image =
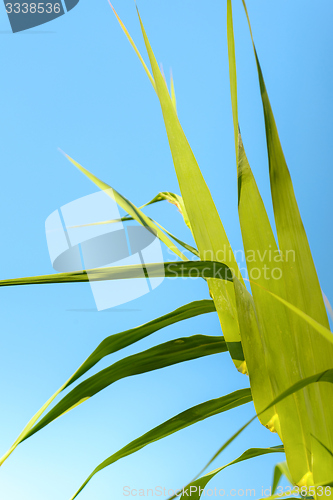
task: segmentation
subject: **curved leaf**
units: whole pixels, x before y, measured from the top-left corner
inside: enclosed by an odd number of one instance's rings
[[[230,466],[256,457],[272,453],[282,453],[285,451],[281,445],[276,447],[266,448],[252,448],[246,451],[239,457],[233,461],[223,466],[218,468],[199,478],[192,482],[183,489],[183,493],[181,497],[181,500],[189,497],[193,500],[199,500],[201,497],[204,489],[211,479],[220,472]]]
[[[242,389],[217,399],[211,400],[193,407],[177,415],[151,430],[139,438],[133,441],[104,461],[97,467],[93,471],[71,499],[74,500],[96,473],[97,473],[106,467],[127,456],[138,451],[149,444],[164,438],[189,426],[210,417],[237,407],[252,401],[251,393],[250,389]]]
[[[102,359],[107,356],[137,342],[142,339],[161,329],[181,321],[201,315],[216,311],[213,300],[200,300],[188,304],[177,309],[172,312],[151,321],[142,325],[123,332],[112,335],[103,340],[99,345],[80,367],[66,387],[67,387],[83,375]]]
[[[238,266],[210,193],[179,122],[173,101],[169,94],[165,81],[152,51],[139,15],[140,23],[153,73],[154,87],[160,101],[175,167],[192,233],[199,249],[200,257],[204,260],[225,260],[241,278]],[[226,337],[227,342],[239,342],[240,338],[233,287],[226,283],[214,281],[209,281],[210,293],[215,301],[223,332]],[[239,371],[246,373],[246,363],[233,358],[235,365]],[[115,13],[120,24],[131,44],[134,48],[134,43],[117,14]],[[136,50],[142,63],[143,60]]]
[[[138,265],[109,267],[65,273],[61,273],[14,279],[0,280],[0,287],[9,286],[40,284],[68,283],[109,280],[126,279],[133,279],[142,278],[142,269],[150,279],[156,277],[183,278],[211,278],[232,281],[232,271],[224,264],[219,262],[205,261],[195,261],[179,262],[174,262],[158,263]]]
[[[330,369],[307,378],[299,381],[281,394],[270,403],[261,413],[263,413],[271,408],[288,397],[310,385],[320,382],[324,382],[333,384],[333,369]],[[237,431],[223,444],[217,452],[204,469],[214,460],[219,455],[255,420],[260,414],[255,415],[249,420]],[[321,483],[317,483],[317,485],[332,485],[326,481]]]
[[[175,323],[204,314],[216,311],[213,300],[202,300],[193,302],[181,307],[170,313],[140,326],[123,332],[112,335],[103,340],[93,352],[68,380],[41,408],[28,423],[8,451],[3,456],[0,461],[1,466],[19,444],[23,441],[30,431],[33,426],[49,406],[59,394],[99,362],[103,358],[140,340],[163,328]]]
[[[184,248],[189,251],[193,254],[199,257],[199,253],[197,249],[179,239],[171,233],[160,224],[153,219],[149,217],[152,223],[158,226],[164,232]],[[71,226],[71,228],[85,227],[87,226],[102,225],[121,222],[125,222],[134,220],[134,218],[130,216],[124,216],[124,217],[117,219],[103,221],[75,226]]]
[[[195,335],[170,341],[125,358],[117,362],[106,368],[82,382],[73,389],[48,412],[31,430],[25,438],[25,440],[57,418],[117,381],[124,378],[159,369],[186,361],[192,360],[203,357],[228,351],[224,337],[218,337],[199,335]]]
[[[291,484],[293,484],[291,476],[288,467],[287,462],[283,462],[276,464],[276,465],[274,469],[273,479],[272,492],[272,496],[275,493],[282,476],[284,475]]]
[[[141,209],[146,207],[157,202],[163,201],[167,201],[172,204],[176,206],[183,217],[184,219],[185,224],[191,229],[190,224],[188,217],[183,199],[181,196],[171,192],[160,192],[151,200],[139,208]]]
[[[152,229],[153,231],[163,243],[179,257],[184,260],[189,260],[179,250],[169,238],[160,230],[158,226],[153,223],[150,218],[145,215],[140,209],[110,186],[99,179],[94,175],[65,153],[63,153],[66,158],[97,186],[109,196],[122,208],[131,216],[141,224],[146,227]]]

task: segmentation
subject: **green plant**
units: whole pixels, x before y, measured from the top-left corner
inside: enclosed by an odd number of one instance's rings
[[[229,352],[238,371],[249,375],[251,387],[189,409],[137,439],[99,465],[74,496],[74,499],[95,473],[103,468],[153,442],[196,422],[253,400],[258,418],[263,425],[280,436],[283,447],[248,450],[231,464],[264,454],[285,451],[287,464],[276,466],[275,487],[282,473],[309,495],[317,495],[316,487],[329,485],[323,496],[330,496],[333,477],[333,424],[332,419],[333,341],[317,276],[295,198],[289,172],[284,157],[255,47],[253,43],[265,120],[272,197],[278,240],[277,244],[245,152],[238,124],[236,64],[231,1],[227,0],[227,26],[231,96],[233,113],[238,190],[238,208],[245,253],[262,256],[261,265],[270,271],[274,254],[274,268],[278,270],[279,279],[268,279],[265,273],[251,280],[252,296],[245,286],[220,218],[198,165],[178,120],[173,82],[170,95],[164,78],[158,66],[140,18],[141,27],[152,70],[151,75],[121,20],[116,16],[143,65],[160,101],[166,129],[182,196],[162,192],[148,204],[169,200],[178,207],[193,235],[197,248],[187,245],[144,214],[143,207],[137,207],[66,155],[69,160],[102,190],[106,190],[128,214],[123,220],[133,219],[153,231],[182,261],[164,264],[165,276],[186,276],[194,270],[206,280],[212,299],[192,303],[140,327],[108,337],[96,349],[71,377],[52,397],[31,420],[1,461],[2,464],[19,444],[68,411],[119,379],[199,357],[221,352]],[[104,357],[172,323],[217,310],[224,337],[195,336],[168,342],[122,360],[81,382],[43,416],[46,409],[63,390],[75,382]],[[106,268],[79,272],[2,281],[1,286],[71,282],[140,277],[138,265],[120,268]],[[195,484],[202,487],[228,464],[195,480]],[[189,261],[174,242],[190,251],[201,260]],[[149,275],[161,275],[160,265],[146,264]],[[250,422],[218,450],[208,466]],[[259,265],[256,259],[247,259],[249,274]]]

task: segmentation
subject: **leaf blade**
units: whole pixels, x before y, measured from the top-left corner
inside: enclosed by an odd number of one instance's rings
[[[216,337],[201,335],[194,335],[194,336],[177,339],[158,345],[147,350],[124,358],[85,380],[79,384],[73,389],[48,412],[30,431],[25,439],[27,439],[57,418],[88,399],[92,397],[107,387],[121,379],[174,365],[182,362],[196,359],[214,354],[218,354],[227,351],[226,343],[223,337]]]
[[[81,377],[101,360],[107,356],[133,344],[159,330],[181,321],[201,315],[216,311],[213,300],[202,300],[192,302],[156,319],[135,328],[109,336],[103,340],[86,360],[62,386],[56,391],[33,417],[24,428],[13,444],[0,460],[0,467],[16,448],[24,439],[45,411],[60,393]]]
[[[252,448],[246,451],[236,459],[229,463],[210,472],[204,476],[197,479],[185,487],[186,493],[181,496],[181,500],[184,500],[184,498],[189,497],[193,500],[198,500],[201,498],[202,492],[211,479],[223,470],[227,468],[232,465],[260,456],[272,453],[284,453],[283,448],[279,447],[274,447],[270,448]],[[193,491],[193,494],[190,493]]]
[[[234,255],[207,185],[203,177],[191,148],[180,124],[166,85],[152,50],[141,19],[138,12],[142,32],[150,62],[158,96],[160,103],[176,173],[190,223],[191,228],[201,259],[206,260],[224,260],[242,280]],[[240,338],[233,286],[219,282],[209,281],[208,284],[218,312],[223,332],[228,342],[239,342]],[[246,372],[246,364],[234,359],[235,366],[241,371]],[[223,252],[224,258],[220,257]]]
[[[164,438],[187,427],[205,419],[247,403],[252,400],[250,389],[242,389],[226,396],[197,405],[189,409],[184,411],[155,428],[151,430],[139,438],[133,441],[101,463],[94,470],[73,496],[70,500],[74,500],[96,473],[109,466],[122,458],[138,451],[147,445]]]
[[[109,196],[122,208],[143,226],[152,229],[162,242],[180,258],[184,260],[188,260],[186,256],[180,252],[178,248],[174,244],[159,228],[158,226],[154,224],[150,218],[145,215],[142,211],[131,202],[110,186],[102,181],[65,153],[62,154],[91,181]]]

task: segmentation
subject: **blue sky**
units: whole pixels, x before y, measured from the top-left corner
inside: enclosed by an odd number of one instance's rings
[[[144,203],[161,191],[179,192],[157,98],[140,64],[119,27],[106,0],[95,2],[81,0],[74,10],[53,22],[26,32],[12,35],[4,6],[0,10],[0,30],[2,78],[1,87],[2,237],[0,269],[2,279],[53,272],[47,249],[44,226],[46,218],[58,208],[97,189],[60,155],[58,146],[137,205]],[[324,0],[318,5],[302,1],[257,0],[248,4],[255,40],[301,213],[324,292],[333,301],[331,273],[332,149],[331,131],[332,33],[333,2]],[[7,500],[67,500],[97,464],[133,439],[188,407],[247,386],[247,379],[235,372],[227,354],[220,354],[118,382],[23,443],[1,469],[0,498]],[[195,299],[208,298],[205,283],[167,280],[158,288],[128,305],[97,313],[89,284],[58,285],[1,289],[2,325],[0,364],[2,410],[0,417],[2,431],[1,452],[5,452],[33,414],[73,372],[104,337],[151,320]],[[140,0],[138,6],[158,61],[163,63],[166,74],[171,66],[175,80],[179,117],[215,201],[234,250],[242,248],[237,211],[237,187],[227,61],[225,2],[209,2]],[[155,444],[99,473],[81,494],[82,500],[122,500],[122,487],[149,488],[160,485],[172,489],[187,483],[213,455],[219,446],[253,414],[252,405],[211,418]],[[239,114],[245,148],[268,210],[272,216],[263,119],[252,49],[240,0],[235,0],[234,13],[239,84]],[[277,455],[238,465],[221,473],[211,484],[225,488],[255,488],[260,499],[261,488],[271,485],[273,464],[284,457]],[[195,334],[220,334],[216,315],[207,315],[163,330],[103,362],[99,369],[124,356],[174,338]],[[232,460],[248,448],[279,444],[279,440],[255,422],[216,462],[216,467]],[[170,206],[158,203],[146,212],[184,240],[192,241],[178,213]],[[114,5],[143,54],[144,47],[133,1],[114,0]]]

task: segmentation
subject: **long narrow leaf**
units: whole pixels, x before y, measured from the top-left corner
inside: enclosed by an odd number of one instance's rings
[[[73,272],[12,279],[0,280],[0,287],[41,284],[72,283],[94,281],[142,278],[142,268],[151,279],[157,277],[178,278],[188,278],[195,279],[199,278],[208,279],[213,278],[232,282],[234,278],[230,269],[224,264],[220,262],[204,261],[189,261],[185,262],[172,262],[127,266],[108,267],[104,268]],[[332,343],[331,335],[331,331],[327,329],[291,304],[264,288],[264,292],[271,295],[276,300],[281,302],[294,313],[301,317],[304,322],[309,324],[319,333]],[[244,294],[249,295],[245,290]]]
[[[327,328],[304,312],[300,309],[295,306],[291,303],[275,294],[269,290],[263,287],[261,287],[264,291],[272,296],[276,300],[280,302],[291,311],[297,315],[309,325],[315,329],[319,333],[320,333],[323,338],[327,340],[329,344],[333,344],[333,334],[330,329]],[[257,283],[252,281],[252,285],[261,286]]]
[[[139,16],[142,31],[151,66],[157,94],[159,99],[175,168],[181,192],[189,219],[191,228],[201,259],[223,261],[230,267],[236,275],[240,276],[240,272],[221,221],[210,193],[188,142],[180,124],[166,85],[152,50],[141,20]],[[240,342],[240,337],[233,286],[226,283],[214,281],[207,281],[217,310],[224,334],[227,342]],[[246,365],[243,361],[233,358],[236,367],[242,372],[246,372]]]
[[[276,465],[274,469],[273,480],[272,491],[272,495],[274,495],[277,489],[279,483],[283,475],[284,476],[285,476],[292,485],[292,480],[288,467],[287,462],[283,462],[276,464]]]
[[[188,217],[183,199],[180,195],[170,192],[160,192],[151,200],[139,208],[142,209],[155,203],[162,201],[167,201],[172,204],[176,206],[183,217],[184,219],[185,224],[191,229],[190,224]]]
[[[260,456],[273,453],[283,453],[284,451],[283,447],[277,446],[279,447],[265,448],[252,448],[244,452],[241,456],[229,463],[212,471],[189,484],[184,489],[181,499],[182,500],[189,497],[193,500],[198,500],[201,498],[203,491],[211,479],[223,470],[232,465]]]
[[[179,308],[174,311],[142,325],[132,329],[112,335],[103,340],[77,371],[71,380],[67,387],[83,375],[105,357],[141,340],[163,328],[190,318],[216,311],[213,300],[200,300],[188,304]]]
[[[146,203],[139,207],[140,210],[153,204],[163,201],[167,201],[172,204],[176,206],[183,217],[186,224],[190,229],[189,222],[185,207],[183,200],[181,196],[171,192],[159,192],[156,196]],[[134,220],[131,216],[126,216],[121,220]]]
[[[241,333],[245,356],[248,361],[248,368],[255,407],[260,420],[269,429],[278,432],[285,445],[288,460],[295,462],[295,475],[301,478],[310,470],[311,458],[310,454],[311,444],[311,437],[308,431],[307,409],[310,404],[308,391],[297,392],[292,397],[266,412],[260,413],[270,401],[299,380],[302,376],[299,366],[298,354],[288,310],[274,300],[270,294],[262,292],[264,288],[275,292],[275,296],[286,297],[286,286],[284,278],[287,264],[280,253],[260,194],[247,158],[241,136],[238,129],[237,89],[236,63],[231,0],[227,0],[227,22],[230,80],[234,126],[238,182],[238,210],[247,264],[253,296],[255,312],[259,327],[250,334],[245,324]],[[242,294],[242,290],[235,285],[236,293]],[[241,314],[247,313],[241,309]]]
[[[94,175],[65,153],[63,153],[68,160],[81,171],[84,175],[109,196],[122,208],[131,216],[141,224],[147,228],[151,228],[161,241],[180,258],[184,260],[189,260],[179,250],[169,238],[160,230],[158,226],[153,223],[150,218],[145,215],[140,209],[110,186],[99,179]]]
[[[151,278],[159,277],[178,278],[202,278],[206,279],[211,278],[230,281],[233,279],[231,270],[224,264],[220,262],[204,261],[188,261],[186,262],[168,262],[138,265],[109,267],[79,271],[13,279],[0,280],[0,287],[9,286],[40,284],[69,283],[95,281],[126,279],[142,279],[142,270]]]
[[[4,462],[27,435],[33,426],[58,395],[105,357],[126,347],[133,344],[157,331],[170,325],[202,314],[206,314],[215,311],[214,301],[210,300],[202,300],[193,302],[181,307],[170,313],[140,326],[123,332],[112,335],[103,340],[93,352],[68,380],[42,407],[34,416],[25,427],[13,444],[0,460],[1,466]]]
[[[124,378],[159,369],[186,361],[192,360],[203,357],[228,351],[226,343],[223,337],[218,337],[199,335],[195,335],[170,341],[125,358],[115,363],[87,379],[78,385],[52,408],[31,430],[28,434],[25,439],[31,436],[57,418],[92,397],[96,394],[117,381]]]
[[[173,101],[169,94],[165,81],[152,51],[141,20],[139,16],[142,31],[153,72],[154,88],[160,101],[175,167],[189,220],[189,224],[198,247],[201,259],[206,260],[216,260],[225,261],[242,280],[236,261],[212,198],[179,122]],[[233,287],[221,282],[208,281],[210,293],[215,301],[223,332],[228,342],[239,342],[240,338]],[[247,373],[246,362],[233,358],[235,365],[240,372]],[[117,19],[133,47],[134,43],[117,14]],[[141,62],[143,57],[138,54]]]
[[[245,0],[242,0],[250,29],[257,69],[265,121],[266,137],[269,162],[269,170],[274,213],[280,250],[285,261],[284,272],[284,279],[286,283],[286,300],[328,329],[329,325],[322,294],[307,238],[298,208],[290,175],[284,155],[254,42]],[[302,463],[301,455],[297,453],[292,445],[292,438],[284,439],[288,466],[295,483],[300,484],[323,483],[332,477],[333,457],[328,458],[323,448],[315,441],[308,438],[314,433],[329,449],[333,449],[333,386],[310,386],[304,393],[307,401],[307,411],[302,413],[302,425],[305,445],[308,453],[308,465]],[[292,336],[294,340],[300,374],[304,377],[333,368],[333,346],[326,338],[317,335],[310,325],[305,326],[298,316],[289,314]],[[294,256],[291,261],[285,258],[290,253]]]
[[[97,473],[106,467],[127,456],[138,451],[144,447],[156,441],[164,438],[189,426],[210,417],[237,407],[252,401],[251,393],[250,389],[242,389],[217,399],[211,400],[193,407],[177,415],[151,430],[139,438],[133,441],[98,465],[70,500],[74,500],[96,473]]]
[[[331,369],[299,381],[291,387],[289,388],[272,401],[267,407],[262,410],[261,414],[273,407],[277,404],[282,401],[299,391],[310,385],[320,383],[318,382],[324,383],[322,382],[333,384],[333,369]],[[226,441],[215,454],[214,456],[205,467],[204,470],[214,460],[257,418],[260,414],[254,416],[249,420]],[[326,481],[325,483],[317,483],[323,485],[331,483]],[[298,486],[307,486],[305,484]]]
[[[119,23],[127,37],[130,43],[138,57],[150,81],[154,89],[156,90],[156,88],[154,80],[142,57],[133,40],[125,26],[119,17],[113,6],[110,1],[111,0],[108,0],[109,3]]]
[[[199,258],[199,254],[198,250],[178,238],[153,219],[149,217],[150,221],[157,226],[181,246]],[[118,219],[109,220],[80,225],[74,226],[70,226],[70,228],[75,228],[91,226],[108,224],[121,222],[125,222],[134,220],[134,218],[130,216],[125,216]]]

